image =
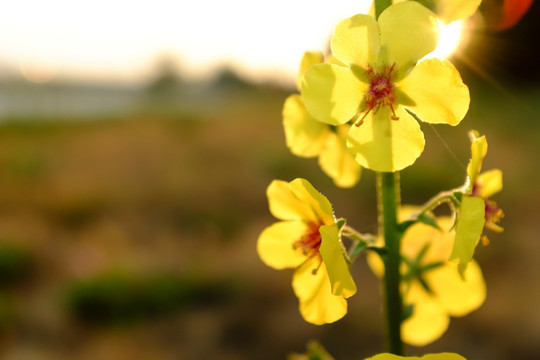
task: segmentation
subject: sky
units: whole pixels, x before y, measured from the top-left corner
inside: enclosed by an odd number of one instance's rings
[[[179,62],[182,75],[189,78],[203,78],[211,76],[218,66],[228,65],[246,76],[260,80],[277,79],[292,81],[298,68],[299,60],[305,50],[324,50],[329,42],[332,30],[339,21],[357,13],[366,12],[370,5],[370,0],[341,0],[336,2],[305,0],[273,0],[268,2],[236,0],[223,1],[147,0],[95,0],[91,2],[74,0],[19,0],[4,3],[0,12],[0,72],[7,69],[22,74],[31,80],[42,82],[51,79],[73,79],[98,82],[105,81],[136,82],[145,81],[151,74],[152,67],[161,56],[175,57]]]

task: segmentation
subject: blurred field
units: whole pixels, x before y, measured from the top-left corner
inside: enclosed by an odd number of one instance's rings
[[[230,81],[196,100],[178,97],[179,107],[173,106],[177,99],[159,91],[148,105],[120,115],[91,118],[8,118],[0,126],[0,357],[7,359],[283,359],[292,351],[301,352],[309,339],[318,339],[338,359],[361,359],[383,350],[379,284],[361,259],[353,267],[359,291],[349,302],[349,314],[338,323],[318,328],[303,322],[297,310],[297,301],[290,287],[291,271],[276,271],[262,265],[255,251],[256,238],[263,228],[274,221],[268,212],[265,189],[272,179],[307,178],[334,203],[335,212],[361,231],[375,231],[376,223],[373,174],[365,170],[361,183],[351,190],[336,189],[313,160],[296,158],[287,151],[281,126],[281,105],[289,91],[262,85],[230,85]],[[540,309],[538,220],[540,205],[538,154],[540,134],[538,88],[493,88],[471,73],[463,73],[471,88],[473,105],[462,126],[454,128],[422,126],[428,146],[416,165],[402,172],[403,202],[420,204],[436,192],[462,184],[469,153],[468,130],[474,128],[487,135],[489,150],[483,169],[498,167],[504,171],[505,190],[495,198],[506,213],[504,234],[491,236],[491,245],[476,252],[488,284],[488,299],[484,306],[466,318],[452,320],[448,333],[421,352],[454,351],[472,359],[512,360],[540,358]]]

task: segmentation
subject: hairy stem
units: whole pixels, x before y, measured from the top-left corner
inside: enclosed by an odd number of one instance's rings
[[[399,177],[398,173],[378,173],[379,213],[379,217],[382,222],[382,229],[385,243],[386,253],[383,257],[385,267],[384,286],[384,302],[386,329],[387,351],[400,356],[403,352],[403,347],[401,337],[402,303],[400,291],[400,246],[401,234],[398,228],[397,213],[399,202]]]

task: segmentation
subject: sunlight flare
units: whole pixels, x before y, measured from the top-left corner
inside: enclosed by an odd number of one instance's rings
[[[460,44],[462,37],[463,23],[462,19],[448,24],[444,24],[439,21],[440,37],[439,43],[434,51],[427,55],[426,55],[425,59],[430,58],[436,58],[443,59],[448,57],[457,50]]]

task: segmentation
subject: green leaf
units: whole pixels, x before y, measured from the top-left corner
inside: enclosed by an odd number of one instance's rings
[[[408,228],[416,223],[416,220],[411,219],[402,222],[397,225],[398,231],[403,235]]]
[[[424,214],[420,214],[417,218],[418,221],[425,224],[433,227],[439,230],[442,230],[437,223],[435,218],[425,213]]]
[[[305,354],[296,354],[298,353],[290,354],[287,358],[287,360],[334,360],[334,359],[319,342],[312,340],[307,344],[307,350]]]
[[[418,222],[420,222],[433,227],[439,230],[441,230],[434,217],[425,213],[424,214],[420,214],[411,219],[407,220],[404,221],[398,224],[398,231],[402,234],[411,226]]]
[[[355,258],[357,256],[363,251],[367,248],[367,244],[364,242],[358,242],[351,248],[349,252],[349,256],[351,259],[351,260]]]
[[[346,224],[346,219],[342,218],[341,218],[337,220],[338,229],[341,233],[341,231]]]
[[[459,191],[455,191],[453,194],[456,199],[460,204],[463,196],[463,192]]]
[[[411,304],[406,304],[404,307],[402,314],[402,321],[404,321],[406,320],[413,315],[415,306],[412,302]]]

